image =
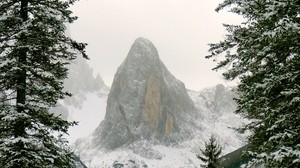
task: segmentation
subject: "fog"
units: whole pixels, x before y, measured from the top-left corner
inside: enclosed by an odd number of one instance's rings
[[[90,58],[89,63],[93,68],[95,74],[99,73],[102,77],[105,83],[110,86],[113,80],[114,75],[118,67],[126,57],[130,47],[136,38],[141,37],[147,38],[154,43],[158,50],[161,59],[172,74],[178,79],[185,83],[187,89],[199,90],[205,87],[212,86],[221,83],[228,85],[233,84],[225,81],[222,77],[221,72],[216,72],[211,70],[216,64],[214,61],[203,58],[208,55],[209,43],[217,43],[224,38],[225,30],[222,25],[224,23],[241,23],[241,18],[226,11],[218,13],[214,10],[221,1],[219,0],[120,0],[81,0],[72,7],[74,14],[80,18],[70,26],[72,37],[78,41],[88,43],[87,52]]]

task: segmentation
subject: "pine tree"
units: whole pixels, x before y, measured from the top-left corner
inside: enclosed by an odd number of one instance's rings
[[[226,0],[217,7],[217,11],[227,8],[232,12],[244,17],[245,21],[240,25],[225,25],[228,33],[224,41],[210,45],[210,55],[206,57],[220,60],[215,70],[222,68],[227,68],[226,72],[222,75],[228,80],[239,79],[238,90],[240,96],[237,100],[238,105],[237,112],[250,120],[249,124],[242,128],[243,131],[250,131],[248,154],[254,159],[247,165],[250,167],[254,164],[263,164],[267,167],[300,167],[300,78],[300,0],[287,0],[283,1],[275,0]]]
[[[216,139],[214,135],[212,135],[209,140],[209,142],[205,142],[205,149],[200,149],[201,151],[201,155],[197,155],[198,158],[206,164],[201,165],[201,167],[206,168],[218,168],[219,166],[219,164],[218,159],[222,152],[222,148],[217,144]]]
[[[85,51],[86,44],[77,42],[64,34],[66,29],[65,24],[73,22],[77,17],[71,16],[72,12],[68,8],[77,0],[0,0],[0,91],[1,93],[0,102],[0,167],[7,168],[24,168],[57,167],[61,168],[68,167],[74,167],[74,159],[73,154],[66,148],[66,142],[62,137],[74,123],[63,120],[49,112],[49,108],[54,107],[58,99],[61,99],[70,94],[62,91],[62,81],[67,77],[67,72],[66,65],[80,53],[87,58]]]

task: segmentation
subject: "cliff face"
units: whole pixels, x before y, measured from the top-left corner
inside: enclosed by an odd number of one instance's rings
[[[166,68],[159,58],[157,50],[153,44],[149,40],[142,38],[138,38],[132,46],[125,60],[118,69],[113,82],[108,98],[105,118],[94,132],[93,145],[103,147],[109,149],[114,149],[119,147],[128,145],[135,141],[142,139],[162,143],[168,145],[184,139],[191,135],[190,128],[195,125],[192,118],[197,117],[196,110],[192,101],[188,95],[184,84],[175,78]]]
[[[207,88],[200,92],[199,97],[204,102],[205,102],[206,109],[208,110],[215,115],[219,116],[223,114],[223,113],[235,111],[237,106],[236,102],[234,100],[235,96],[236,98],[238,96],[231,90],[235,88],[227,88],[223,85],[221,84],[219,84],[211,88]]]

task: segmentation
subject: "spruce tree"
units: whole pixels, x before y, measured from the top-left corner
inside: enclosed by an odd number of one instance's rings
[[[201,165],[201,167],[206,168],[218,168],[219,166],[219,164],[218,159],[222,152],[222,148],[220,147],[216,141],[216,139],[214,135],[212,135],[207,143],[206,141],[205,144],[205,149],[199,149],[201,150],[201,154],[196,156],[198,157],[198,158],[206,164]]]
[[[26,168],[57,167],[61,168],[66,167],[75,167],[73,154],[66,147],[66,142],[62,137],[74,123],[63,120],[49,112],[49,108],[54,107],[58,99],[64,98],[68,93],[62,91],[62,81],[67,77],[67,72],[66,65],[80,53],[87,58],[85,51],[86,44],[77,42],[69,37],[65,36],[65,24],[73,22],[76,18],[68,8],[77,0],[0,0],[0,93],[0,132],[0,167],[7,168]]]
[[[236,14],[243,16],[245,20],[241,25],[225,25],[228,33],[224,40],[218,43],[210,45],[210,55],[206,58],[212,58],[219,61],[218,65],[213,69],[227,68],[223,76],[228,80],[239,79],[237,89],[240,95],[237,101],[238,107],[236,112],[249,119],[251,122],[240,130],[251,132],[249,139],[248,155],[252,157],[252,161],[248,163],[248,166],[259,164],[274,168],[279,167],[300,167],[300,59],[300,0],[286,0],[282,1],[276,0],[226,0],[217,7],[217,11],[221,10],[225,8]]]

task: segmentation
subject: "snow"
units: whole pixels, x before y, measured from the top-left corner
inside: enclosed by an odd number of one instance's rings
[[[167,168],[171,166],[172,167],[193,168],[197,167],[200,163],[195,154],[187,149],[181,148],[173,148],[162,146],[155,146],[154,149],[159,151],[165,156],[161,159],[156,160],[152,159],[148,159],[140,156],[127,149],[118,149],[107,153],[102,151],[95,150],[90,152],[88,156],[84,157],[81,154],[81,158],[90,158],[85,160],[85,164],[90,168],[106,167],[110,167],[116,162],[123,164],[125,168],[131,168],[130,164],[134,163],[140,166],[147,165],[148,167],[152,167]]]
[[[248,122],[232,111],[234,110],[229,107],[224,107],[224,111],[216,114],[213,107],[207,106],[207,102],[214,102],[216,97],[220,97],[220,95],[215,95],[217,91],[216,87],[211,87],[198,92],[194,91],[188,91],[189,95],[197,107],[203,118],[199,120],[197,124],[201,125],[201,130],[196,130],[195,137],[176,146],[170,146],[154,145],[149,142],[143,141],[135,142],[132,147],[127,149],[121,148],[113,151],[107,152],[90,146],[92,138],[92,132],[104,118],[105,114],[106,101],[108,94],[102,94],[102,96],[96,93],[90,93],[86,94],[86,100],[84,101],[81,109],[70,106],[68,108],[70,113],[68,119],[79,121],[79,125],[70,129],[68,139],[72,145],[75,152],[89,168],[104,167],[110,167],[115,163],[124,164],[124,167],[133,167],[134,164],[140,167],[146,164],[149,168],[154,167],[178,167],[191,168],[198,167],[202,163],[196,156],[204,146],[204,144],[213,133],[216,137],[218,142],[223,149],[222,156],[244,145],[245,143],[246,135],[241,135],[231,128],[236,128]],[[142,153],[146,151],[152,153],[152,156],[157,156],[153,158],[147,158],[147,153]]]
[[[150,52],[151,50],[151,46],[153,46],[153,44],[147,39],[142,37],[138,37],[140,38],[137,38],[135,42],[138,43],[140,43],[138,44],[142,46],[140,48],[144,49],[145,50],[147,51],[145,52]]]
[[[86,137],[91,134],[101,121],[104,119],[105,115],[106,102],[107,96],[100,96],[97,92],[93,92],[91,93],[87,93],[86,95],[86,99],[83,103],[80,109],[73,106],[68,106],[64,105],[69,108],[69,113],[68,120],[71,121],[79,121],[78,125],[74,126],[69,129],[69,136],[66,137],[70,143],[71,144],[73,144],[77,139]]]
[[[223,149],[223,154],[226,154],[244,145],[245,135],[240,135],[233,129],[245,124],[246,121],[233,112],[237,105],[232,101],[233,95],[229,88],[225,88],[223,85],[219,85],[199,91],[188,91],[186,98],[190,97],[194,103],[198,113],[196,118],[187,118],[189,122],[181,126],[190,131],[195,135],[188,135],[191,139],[172,146],[165,146],[155,141],[156,143],[150,142],[143,139],[137,140],[125,148],[119,148],[116,150],[107,152],[92,145],[93,136],[93,132],[105,117],[106,113],[106,107],[109,89],[105,85],[103,81],[94,79],[93,74],[87,63],[79,60],[74,66],[70,66],[70,77],[64,84],[66,89],[73,93],[72,97],[58,102],[62,106],[67,108],[61,108],[56,111],[68,111],[67,120],[72,121],[78,121],[79,124],[70,128],[67,138],[73,150],[89,168],[104,167],[110,167],[115,163],[123,164],[127,167],[141,167],[146,164],[149,168],[154,167],[198,167],[201,162],[196,156],[209,138],[211,134],[215,135],[219,144]],[[184,84],[180,82],[173,82],[177,79],[172,75],[168,75],[169,73],[163,63],[159,61],[157,51],[151,42],[143,38],[138,38],[135,46],[139,52],[149,52],[147,49],[155,50],[154,54],[146,53],[149,57],[140,58],[138,66],[125,61],[118,70],[116,76],[124,70],[129,73],[128,77],[132,77],[128,84],[131,87],[137,87],[145,83],[143,75],[136,73],[144,67],[143,71],[151,70],[151,68],[160,68],[164,69],[162,73],[169,88],[180,90],[175,88],[184,88]],[[149,61],[149,59],[159,64],[157,67],[144,66],[143,61]],[[134,111],[139,101],[132,101],[132,103],[126,105]],[[132,99],[132,95],[128,95],[128,99]],[[142,51],[141,48],[149,48]],[[127,59],[136,59],[136,57],[132,58]],[[140,78],[137,81],[136,77]]]

